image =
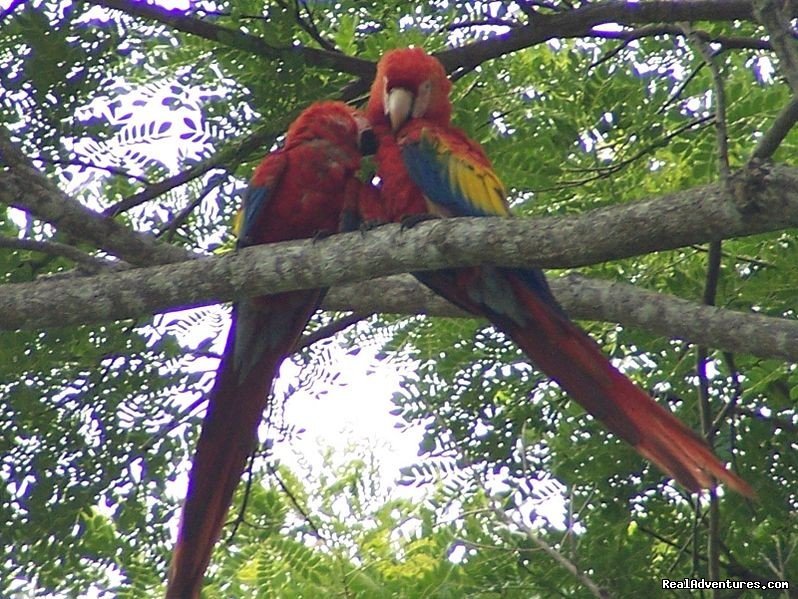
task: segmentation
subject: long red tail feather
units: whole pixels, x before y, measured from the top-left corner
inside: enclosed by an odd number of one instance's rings
[[[465,269],[467,270],[423,273],[419,277],[437,292],[465,309],[485,316],[512,338],[538,368],[555,381],[575,400],[612,432],[629,443],[640,453],[692,492],[714,487],[718,480],[741,494],[751,497],[755,494],[748,484],[722,464],[703,440],[614,367],[591,338],[567,318],[548,295],[548,289],[532,289],[527,281],[508,270]],[[493,277],[502,277],[501,282],[484,283]],[[475,294],[476,281],[481,290]]]
[[[248,313],[244,316],[241,305],[235,307],[233,319],[215,384],[211,392],[192,466],[188,491],[183,509],[177,543],[174,549],[166,595],[167,599],[194,599],[199,597],[205,571],[210,561],[214,546],[221,533],[232,498],[257,440],[257,431],[273,380],[285,355],[290,352],[320,300],[321,291],[287,293],[248,301]]]

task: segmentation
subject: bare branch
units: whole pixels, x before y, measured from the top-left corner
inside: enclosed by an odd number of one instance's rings
[[[798,330],[798,322],[754,314],[745,314],[702,304],[668,295],[642,290],[628,284],[597,281],[578,275],[570,275],[564,278],[551,281],[554,292],[565,308],[576,318],[604,320],[642,329],[668,337],[679,338],[692,342],[733,352],[775,357],[792,361],[798,359],[798,337],[793,337]]]
[[[591,3],[570,11],[551,14],[538,13],[531,16],[529,24],[491,38],[439,53],[437,57],[443,62],[449,72],[462,69],[468,71],[488,60],[557,38],[590,37],[597,26],[610,23],[631,27],[653,23],[669,23],[707,21],[713,22],[741,20],[754,20],[751,0],[692,0],[688,3],[681,0],[653,0],[645,2],[629,2],[617,0],[603,1]]]
[[[798,225],[798,169],[777,167],[735,184],[743,193],[739,208],[725,199],[719,184],[656,199],[594,211],[576,217],[533,220],[497,218],[449,219],[421,224],[404,232],[399,225],[386,225],[363,236],[359,233],[344,234],[317,241],[302,241],[247,248],[232,254],[176,264],[60,281],[47,281],[3,286],[0,296],[0,328],[11,329],[44,327],[122,319],[182,307],[189,307],[300,288],[339,285],[407,271],[486,264],[531,267],[568,267],[721,238],[758,233]],[[641,291],[626,293],[621,283],[594,287],[571,279],[568,288],[578,289],[578,302],[562,288],[557,288],[566,309],[578,304],[600,306],[602,312],[592,317],[640,325],[652,331],[734,351],[750,352],[793,360],[798,359],[798,335],[794,322],[755,315],[740,315],[671,298],[658,301],[658,294]],[[367,314],[385,306],[338,306]]]
[[[165,9],[155,5],[119,0],[89,0],[89,3],[121,11],[134,16],[162,23],[176,30],[194,35],[255,55],[273,60],[288,56],[300,58],[309,64],[355,75],[361,78],[369,79],[373,77],[376,65],[370,61],[336,52],[302,46],[278,47],[270,45],[261,38],[238,30],[218,25],[178,12]]]
[[[7,169],[0,171],[0,202],[15,207],[51,224],[63,232],[91,243],[113,255],[136,265],[174,262],[187,259],[191,255],[183,249],[158,242],[150,236],[132,230],[87,208],[61,191],[29,163],[27,159],[10,140],[4,128],[0,127],[0,158]]]
[[[621,325],[728,351],[791,361],[798,361],[798,323],[789,320],[733,311],[704,305],[669,295],[644,290],[629,284],[591,279],[577,274],[550,279],[549,283],[557,299],[572,318],[599,321],[617,322]],[[448,317],[474,317],[441,299],[416,282],[409,274],[332,288],[323,304],[324,309],[341,311],[350,309],[362,313],[424,314]]]
[[[624,42],[621,48],[633,41],[648,37],[667,35],[682,36],[686,33],[677,25],[653,24],[637,28],[616,31],[600,30],[592,30],[591,36],[602,39],[616,39]],[[772,49],[771,45],[767,40],[747,37],[715,35],[709,32],[701,30],[693,30],[693,35],[699,40],[707,44],[717,44],[723,47],[720,51],[735,49],[768,50]]]
[[[39,156],[34,158],[34,160],[45,163],[64,166],[76,166],[104,171],[110,174],[137,181],[147,185],[151,184],[151,181],[145,177],[131,173],[121,168],[110,166],[103,166],[90,163],[76,158],[66,159],[52,159],[47,157]]]
[[[317,342],[330,337],[338,333],[363,320],[367,316],[357,313],[351,313],[327,324],[302,336],[294,347],[292,351],[297,352],[310,346]]]
[[[795,423],[791,415],[782,417],[771,415],[766,417],[761,411],[740,406],[738,406],[734,409],[734,413],[749,417],[756,420],[766,423],[774,429],[783,429],[792,433],[798,433],[798,424]]]
[[[307,4],[298,0],[294,0],[294,18],[297,23],[312,39],[318,43],[321,48],[330,52],[341,53],[334,43],[324,37],[317,27],[311,11]],[[288,4],[283,0],[276,0],[285,10],[289,10]],[[303,5],[308,15],[308,19],[303,18],[300,9]]]
[[[751,160],[754,162],[764,160],[772,156],[786,137],[798,120],[798,98],[793,98],[781,111],[774,121],[771,127],[763,136],[752,154]]]
[[[580,568],[562,552],[542,539],[539,533],[525,524],[522,520],[512,518],[500,507],[494,504],[491,511],[511,529],[518,528],[531,543],[555,561],[561,567],[580,582],[593,596],[599,599],[608,599],[613,596],[609,591],[601,587],[590,577],[588,573]]]
[[[15,238],[0,236],[0,248],[14,249],[38,252],[53,256],[63,257],[73,261],[78,264],[86,271],[94,273],[104,271],[110,267],[114,267],[117,263],[111,262],[84,252],[70,245],[51,241],[45,241]]]
[[[786,136],[798,120],[798,54],[789,24],[785,20],[776,3],[766,0],[758,0],[755,4],[758,19],[764,24],[770,35],[772,45],[779,59],[780,70],[787,80],[793,92],[793,100],[782,109],[771,127],[760,140],[751,157],[752,161],[764,160],[772,156]]]
[[[229,165],[244,159],[259,149],[265,153],[274,143],[290,121],[296,114],[286,115],[285,123],[280,123],[275,130],[275,122],[260,128],[233,146],[222,149],[207,159],[173,176],[151,185],[139,192],[120,201],[106,210],[104,214],[108,216],[114,216],[153,199],[173,189],[202,176],[214,168],[220,168],[225,165]]]
[[[794,94],[798,96],[798,50],[795,46],[795,41],[791,33],[788,15],[783,14],[780,6],[783,2],[772,0],[754,0],[753,4],[755,8],[757,18],[765,27],[769,34],[771,44],[778,58],[780,71],[786,79]]]
[[[214,189],[222,185],[219,181],[214,181],[212,178],[190,203],[182,209],[174,218],[159,231],[154,235],[159,238],[165,237],[166,241],[172,241],[176,232]]]
[[[674,139],[685,133],[698,131],[711,125],[716,117],[712,114],[689,121],[670,132],[661,136],[646,146],[636,151],[630,156],[604,166],[575,169],[562,169],[566,172],[589,172],[594,174],[578,179],[560,179],[557,184],[547,187],[529,189],[530,191],[537,192],[551,191],[584,185],[592,181],[608,177],[622,170],[670,143]]]

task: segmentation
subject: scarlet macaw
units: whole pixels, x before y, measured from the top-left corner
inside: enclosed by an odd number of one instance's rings
[[[418,279],[440,295],[469,312],[485,317],[511,337],[539,369],[553,379],[591,414],[690,491],[713,487],[715,478],[746,496],[754,493],[744,481],[722,465],[705,442],[641,390],[611,364],[591,338],[568,319],[553,296],[541,270],[484,266],[476,268],[454,269],[415,273]],[[481,146],[450,123],[451,109],[449,98],[451,84],[441,63],[418,48],[391,50],[379,61],[366,112],[378,139],[377,161],[384,217],[393,221],[413,222],[425,216],[511,216],[503,187]]]
[[[257,430],[273,380],[283,359],[291,352],[308,321],[317,309],[326,290],[314,289],[287,292],[242,300],[233,306],[231,327],[212,390],[192,466],[189,485],[170,569],[166,598],[185,599],[198,597],[214,545],[220,534],[234,491],[257,440]],[[239,214],[238,247],[314,237],[320,233],[337,231],[344,206],[356,204],[358,195],[367,188],[354,176],[360,166],[361,152],[373,153],[374,137],[364,116],[340,102],[319,102],[306,109],[288,128],[284,147],[266,156],[255,171]]]

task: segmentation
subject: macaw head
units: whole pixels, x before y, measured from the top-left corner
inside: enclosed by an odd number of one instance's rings
[[[285,147],[289,148],[300,143],[323,139],[345,149],[364,155],[373,154],[376,150],[376,138],[368,120],[363,114],[351,107],[341,102],[335,101],[324,101],[314,103],[301,113],[290,126],[286,134]]]
[[[416,118],[423,118],[442,125],[448,125],[451,115],[451,106],[449,100],[451,84],[441,63],[420,48],[406,48],[388,51],[378,63],[376,76],[372,87],[366,112],[371,123],[389,125],[395,133],[410,120]]]

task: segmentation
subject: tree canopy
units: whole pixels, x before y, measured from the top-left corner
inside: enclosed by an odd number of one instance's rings
[[[662,579],[735,580],[783,597],[798,593],[798,323],[795,318],[798,289],[798,169],[791,163],[798,148],[798,36],[791,4],[769,0],[532,0],[456,2],[261,0],[149,4],[132,0],[7,1],[0,3],[0,355],[0,594],[143,597],[162,592],[180,498],[172,491],[193,448],[227,314],[219,302],[288,289],[333,286],[295,357],[300,377],[274,396],[263,441],[230,515],[230,539],[219,543],[208,578],[207,597],[417,597],[646,596],[663,592]],[[385,50],[418,45],[440,58],[454,82],[454,122],[483,145],[508,189],[516,219],[462,219],[372,230],[234,252],[231,222],[252,169],[302,109],[320,98],[364,104],[377,61]],[[548,268],[554,293],[626,374],[710,442],[718,455],[758,491],[754,502],[724,491],[693,497],[611,435],[534,368],[505,336],[435,297],[403,272],[486,263]],[[379,487],[379,464],[370,448],[355,448],[346,457],[326,453],[322,470],[292,471],[273,457],[272,445],[301,434],[281,413],[292,392],[337,374],[334,348],[376,347],[381,359],[410,364],[393,399],[400,426],[423,428],[418,460],[397,481],[414,492]],[[712,596],[742,596],[726,589]]]

